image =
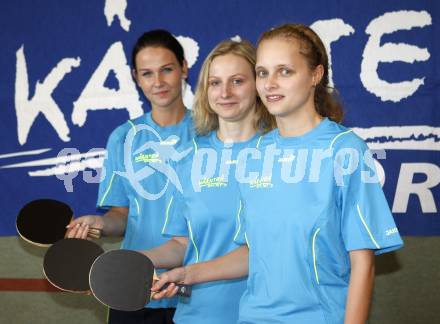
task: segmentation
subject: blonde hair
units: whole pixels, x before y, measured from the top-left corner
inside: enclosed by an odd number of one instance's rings
[[[214,130],[218,130],[219,124],[217,114],[213,111],[209,104],[208,97],[208,85],[209,70],[212,62],[216,57],[228,54],[233,54],[243,58],[250,64],[254,77],[255,73],[256,53],[255,49],[250,42],[244,40],[239,42],[228,40],[224,40],[217,45],[207,56],[203,63],[199,74],[192,112],[196,132],[200,135],[205,135]],[[266,109],[258,96],[256,97],[256,113],[254,125],[255,129],[263,133],[273,129],[275,125],[275,119]]]
[[[329,82],[329,62],[327,53],[324,44],[317,34],[308,26],[301,24],[285,24],[263,33],[258,42],[258,46],[262,42],[269,39],[282,38],[289,40],[293,39],[298,41],[300,45],[300,53],[304,56],[308,63],[310,70],[314,70],[318,65],[322,65],[324,70],[323,76],[320,82],[316,85],[314,98],[315,108],[317,113],[334,121],[340,122],[344,115],[342,106],[338,100],[336,91],[330,91]]]

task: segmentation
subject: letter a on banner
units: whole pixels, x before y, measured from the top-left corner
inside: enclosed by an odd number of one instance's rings
[[[127,60],[121,42],[115,42],[109,49],[78,99],[74,104],[72,115],[72,122],[76,125],[82,127],[86,120],[88,110],[97,110],[127,109],[130,118],[134,118],[143,114],[142,103],[139,98],[134,81],[133,82],[130,69],[127,64]],[[110,89],[104,86],[106,80],[111,70],[115,71],[115,76],[119,83],[119,90]]]

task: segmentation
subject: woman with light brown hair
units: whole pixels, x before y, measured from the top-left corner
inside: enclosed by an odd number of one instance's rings
[[[228,253],[238,247],[234,242],[234,235],[236,231],[236,217],[241,208],[236,178],[238,156],[243,149],[258,147],[262,135],[273,127],[274,119],[265,109],[257,95],[255,84],[255,50],[249,42],[226,40],[216,46],[206,58],[200,72],[193,109],[193,119],[197,135],[194,139],[192,152],[176,164],[174,168],[180,180],[181,188],[176,190],[168,205],[162,234],[172,237],[169,241],[160,247],[144,252],[153,262],[156,267],[168,268],[208,261]],[[243,277],[233,280],[194,285],[190,299],[180,298],[174,318],[175,323],[203,323],[218,324],[233,323],[237,322],[239,300],[246,286],[246,281]]]
[[[278,128],[267,134],[259,143],[259,152],[247,161],[247,170],[252,170],[254,178],[239,184],[241,209],[237,216],[237,231],[234,238],[241,247],[222,257],[207,262],[190,265],[164,273],[153,288],[155,292],[166,282],[181,282],[188,284],[236,278],[248,274],[247,288],[241,299],[238,324],[263,323],[364,324],[367,320],[374,280],[374,255],[401,248],[402,242],[378,179],[371,153],[364,142],[349,129],[339,124],[342,117],[342,108],[328,87],[328,58],[322,41],[312,29],[302,24],[286,24],[263,33],[258,44],[256,70],[256,86],[260,97],[270,113],[276,118]],[[171,296],[176,287],[172,284],[164,291],[155,297]],[[268,160],[264,152],[276,152],[281,158]]]

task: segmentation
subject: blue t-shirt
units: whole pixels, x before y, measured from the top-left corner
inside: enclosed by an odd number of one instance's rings
[[[171,176],[166,176],[170,167],[170,162],[179,160],[191,151],[182,150],[194,136],[192,121],[188,110],[183,119],[176,125],[162,127],[155,123],[150,112],[127,122],[115,129],[110,136],[107,145],[107,157],[104,162],[103,173],[103,179],[100,184],[97,205],[102,208],[108,208],[114,206],[129,206],[129,213],[122,248],[133,250],[144,250],[156,247],[166,242],[161,233],[165,219],[166,204],[169,199],[175,179]],[[152,301],[147,306],[152,308],[175,307],[177,301],[173,299],[158,301]]]
[[[177,163],[176,170],[182,185],[182,191],[176,191],[170,201],[163,233],[172,236],[188,236],[188,246],[183,260],[184,265],[210,260],[223,255],[237,248],[234,238],[236,230],[236,218],[240,209],[240,203],[238,187],[235,181],[235,171],[238,152],[245,147],[256,147],[260,134],[245,142],[226,144],[218,139],[215,131],[206,136],[195,138],[193,145],[193,153]],[[180,297],[173,321],[178,324],[196,323],[223,324],[236,323],[238,316],[239,300],[245,290],[246,282],[245,278],[236,280],[218,281],[194,285],[192,289],[192,295],[189,299]]]
[[[249,274],[247,288],[240,302],[239,324],[279,323],[288,324],[294,323],[333,324],[344,323],[345,307],[350,277],[350,264],[349,251],[361,249],[372,249],[377,254],[397,249],[403,244],[377,177],[372,157],[365,143],[350,130],[325,118],[311,131],[300,137],[281,137],[276,129],[262,138],[259,151],[240,164],[246,165],[246,176],[254,175],[239,185],[243,207],[238,219],[236,242],[249,246]]]

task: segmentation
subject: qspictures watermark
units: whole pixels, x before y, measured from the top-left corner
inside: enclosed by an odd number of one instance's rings
[[[174,135],[163,139],[157,131],[148,125],[142,124],[132,128],[127,132],[124,142],[122,156],[113,156],[112,159],[121,159],[122,169],[108,171],[102,161],[109,156],[101,156],[101,170],[99,166],[99,158],[93,158],[94,152],[102,152],[102,149],[92,149],[88,153],[92,158],[78,161],[75,157],[79,155],[79,150],[72,148],[63,149],[58,155],[65,163],[60,166],[64,172],[56,176],[63,181],[67,192],[73,192],[73,181],[79,174],[78,170],[83,169],[83,180],[88,183],[96,183],[101,182],[107,177],[118,176],[124,178],[140,197],[149,200],[156,200],[163,196],[170,183],[182,192],[182,177],[190,177],[194,191],[199,192],[204,188],[218,188],[226,186],[231,178],[241,184],[249,184],[253,187],[270,187],[272,177],[277,171],[282,182],[293,184],[303,182],[315,183],[320,181],[322,175],[328,176],[330,171],[337,187],[346,185],[348,176],[359,176],[362,183],[376,183],[380,181],[374,159],[386,159],[386,152],[382,150],[371,151],[367,149],[355,148],[343,148],[336,150],[329,148],[290,148],[278,147],[275,142],[260,149],[250,147],[234,150],[233,143],[226,143],[221,151],[208,147],[203,147],[195,150],[191,144],[179,146],[180,138]],[[178,174],[173,166],[190,153],[193,154],[190,174]],[[161,188],[155,188],[157,192],[151,192],[142,184],[158,174],[166,179]],[[142,131],[148,140],[138,147],[134,144],[135,138]],[[252,169],[256,164],[258,169]],[[181,148],[180,152],[177,147]]]

